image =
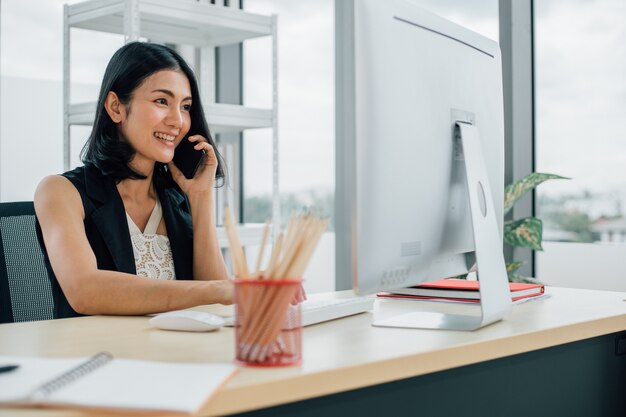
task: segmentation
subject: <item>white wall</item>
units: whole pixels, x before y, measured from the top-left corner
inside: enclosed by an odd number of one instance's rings
[[[11,201],[32,200],[35,187],[43,176],[62,170],[62,88],[60,82],[9,77],[3,77],[1,81],[0,150],[0,201]]]
[[[621,291],[626,292],[626,245],[585,244],[579,243],[543,242],[544,252],[537,252],[537,278],[547,284],[554,286],[604,290]]]
[[[63,108],[62,83],[58,81],[13,77],[1,77],[0,127],[0,201],[17,201],[32,200],[35,188],[44,176],[63,172]],[[79,165],[78,154],[90,131],[90,127],[72,126],[72,136],[71,167]],[[96,101],[98,85],[92,84],[72,84],[72,101],[77,102],[90,100]]]

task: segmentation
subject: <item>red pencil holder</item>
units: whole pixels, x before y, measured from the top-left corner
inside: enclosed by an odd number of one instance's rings
[[[274,279],[235,279],[235,288],[236,318],[235,327],[235,342],[236,362],[248,366],[282,366],[299,365],[302,360],[302,337],[301,310],[298,298],[302,281],[301,279]]]

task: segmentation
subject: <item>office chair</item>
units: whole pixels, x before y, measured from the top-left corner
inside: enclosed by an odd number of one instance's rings
[[[37,236],[35,222],[35,214],[33,202],[18,202],[0,203],[0,323],[6,323],[53,319],[53,300],[50,282],[44,262],[44,256]]]

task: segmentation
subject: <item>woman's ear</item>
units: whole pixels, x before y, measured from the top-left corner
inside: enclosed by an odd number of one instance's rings
[[[119,123],[124,121],[126,117],[126,110],[124,105],[120,101],[116,93],[111,91],[109,91],[106,98],[104,106],[106,111],[114,123]]]

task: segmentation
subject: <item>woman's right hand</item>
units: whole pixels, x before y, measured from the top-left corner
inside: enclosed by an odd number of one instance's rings
[[[204,150],[205,154],[202,162],[195,175],[192,179],[187,179],[178,168],[172,160],[167,164],[173,179],[181,189],[190,199],[197,195],[201,195],[213,192],[216,172],[218,165],[218,160],[215,150],[202,135],[193,135],[186,138],[181,139],[195,143],[194,148],[197,151]]]

